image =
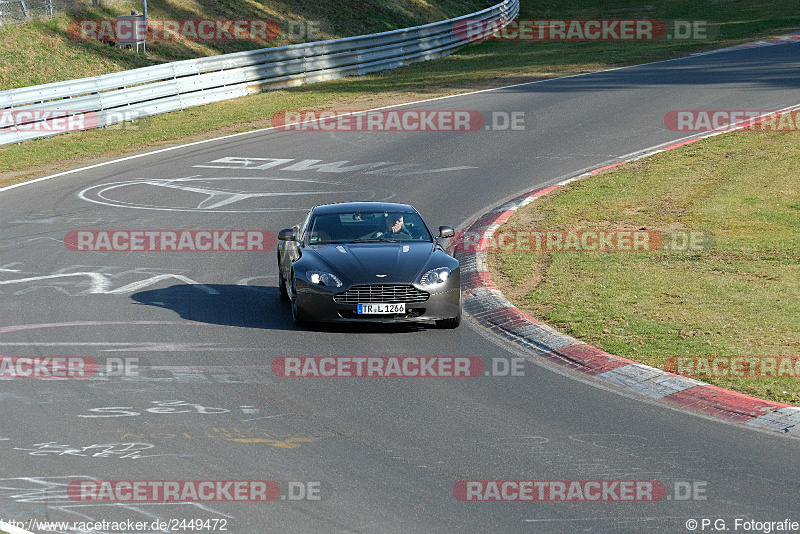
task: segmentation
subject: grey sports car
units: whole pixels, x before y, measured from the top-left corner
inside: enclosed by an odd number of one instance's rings
[[[277,253],[281,299],[291,301],[292,316],[297,326],[309,322],[410,322],[433,321],[442,328],[455,328],[460,324],[462,312],[459,262],[442,249],[417,211],[409,205],[377,202],[352,202],[317,206],[310,211],[301,225],[279,231]],[[439,226],[439,238],[450,238],[454,232],[450,226]]]

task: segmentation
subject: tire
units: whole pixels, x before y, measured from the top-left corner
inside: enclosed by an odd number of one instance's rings
[[[460,325],[462,314],[460,311],[459,314],[455,317],[436,321],[436,325],[438,328],[449,329],[455,329]]]
[[[306,325],[307,321],[303,318],[302,313],[299,308],[297,301],[297,297],[294,285],[294,280],[292,280],[291,303],[291,309],[292,317],[294,324],[298,327],[302,327]]]
[[[285,301],[291,301],[289,294],[287,290],[286,283],[279,265],[279,286],[280,300]]]

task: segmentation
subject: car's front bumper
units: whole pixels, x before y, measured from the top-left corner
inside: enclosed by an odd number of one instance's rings
[[[358,303],[347,304],[338,302],[333,298],[354,286],[349,286],[333,289],[309,283],[297,278],[296,283],[297,305],[302,317],[307,321],[357,323],[365,322],[394,323],[435,321],[457,317],[461,312],[460,270],[456,269],[445,283],[435,289],[418,284],[387,283],[371,285],[409,285],[430,295],[424,302],[406,302],[406,313],[386,315],[361,315],[357,313]]]

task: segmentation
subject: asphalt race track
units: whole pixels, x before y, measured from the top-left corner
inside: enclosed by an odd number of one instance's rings
[[[457,132],[255,132],[121,161],[3,191],[0,198],[0,355],[33,357],[82,356],[113,367],[126,361],[130,375],[53,380],[18,378],[0,381],[0,519],[82,521],[216,520],[217,529],[238,534],[272,532],[685,532],[688,519],[721,520],[733,532],[735,519],[800,521],[800,440],[699,417],[607,388],[528,359],[522,376],[406,379],[334,378],[279,378],[270,371],[270,361],[279,356],[478,356],[489,370],[493,361],[524,357],[467,321],[456,331],[419,328],[327,328],[296,330],[287,305],[278,299],[275,252],[83,252],[68,250],[63,237],[72,230],[277,230],[297,223],[314,204],[348,200],[388,200],[413,204],[431,226],[448,224],[459,227],[516,194],[685,136],[663,127],[667,111],[700,109],[773,110],[800,102],[800,43],[733,51],[518,86],[404,106],[397,109],[478,110],[490,119],[493,112],[525,112],[525,130]],[[452,491],[460,480],[655,480],[665,484],[666,496],[657,502],[461,502]],[[281,484],[281,497],[271,502],[81,502],[66,492],[71,482],[92,481],[270,480]],[[314,499],[294,499],[303,486]],[[689,499],[680,489],[697,488]]]

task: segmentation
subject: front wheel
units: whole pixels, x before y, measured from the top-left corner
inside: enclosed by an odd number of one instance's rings
[[[283,276],[282,270],[279,264],[279,287],[280,299],[283,301],[289,301],[290,299],[289,293],[287,288],[287,284]]]
[[[295,326],[300,327],[305,326],[307,323],[303,317],[301,312],[298,306],[296,290],[294,282],[294,279],[292,279],[291,298],[291,308],[292,318]]]

